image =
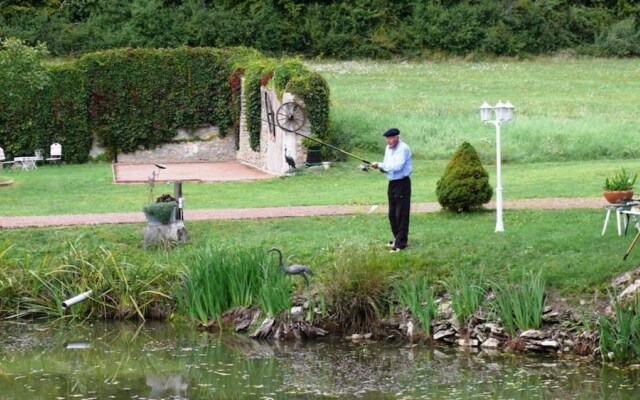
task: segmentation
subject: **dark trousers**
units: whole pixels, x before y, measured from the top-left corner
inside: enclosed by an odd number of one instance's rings
[[[400,248],[405,248],[408,243],[408,239],[410,215],[411,182],[409,176],[398,180],[389,181],[388,188],[388,200],[389,206],[388,215],[395,242],[395,247]]]

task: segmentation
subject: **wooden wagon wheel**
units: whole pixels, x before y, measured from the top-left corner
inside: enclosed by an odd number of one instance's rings
[[[306,121],[306,116],[303,107],[294,102],[287,102],[280,106],[276,114],[276,121],[279,127],[288,131],[296,132],[302,128]]]

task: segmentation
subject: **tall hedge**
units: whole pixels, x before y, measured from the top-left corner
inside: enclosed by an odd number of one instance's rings
[[[240,107],[240,91],[244,82],[248,126],[252,140],[251,147],[258,151],[261,125],[261,87],[270,83],[280,93],[287,90],[307,100],[307,113],[313,133],[324,134],[329,128],[329,90],[325,81],[297,60],[278,62],[254,50],[245,48],[214,49],[182,47],[178,49],[119,49],[87,54],[77,61],[46,66],[49,78],[44,86],[30,87],[28,80],[15,83],[23,96],[11,98],[0,92],[0,142],[8,157],[33,153],[36,148],[47,149],[52,142],[60,142],[63,146],[63,159],[67,162],[84,162],[88,160],[92,143],[95,139],[105,148],[112,159],[117,159],[117,154],[155,146],[171,140],[179,128],[194,128],[207,123],[219,127],[222,135],[239,133]],[[277,70],[275,82],[269,83]]]
[[[7,158],[26,155],[32,155],[35,149],[42,149],[49,155],[49,146],[55,142],[63,143],[63,158],[66,162],[77,163],[87,161],[92,142],[87,119],[87,106],[86,77],[83,70],[73,63],[47,65],[48,82],[43,88],[33,88],[29,91],[25,90],[25,96],[18,98],[0,97],[0,145],[4,148]],[[12,102],[10,106],[6,105],[8,101]]]
[[[229,78],[232,72],[221,50],[213,49],[178,48],[157,50],[125,49],[113,50],[86,55],[80,61],[88,76],[89,110],[90,129],[95,133],[100,143],[112,152],[132,152],[141,147],[152,148],[160,143],[168,141],[174,136],[177,128],[195,128],[200,124],[212,124],[218,126],[223,136],[232,125],[232,120],[228,102],[231,96]]]

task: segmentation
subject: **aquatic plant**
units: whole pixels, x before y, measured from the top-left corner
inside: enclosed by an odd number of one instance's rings
[[[505,330],[511,337],[515,336],[517,331],[523,331],[529,329],[539,329],[542,323],[542,317],[544,309],[545,293],[545,282],[541,268],[537,273],[532,271],[522,271],[521,280],[518,285],[503,283],[494,283],[492,286],[495,296],[493,305],[493,309],[499,317]]]
[[[451,304],[457,319],[460,325],[466,327],[471,318],[481,304],[485,293],[484,284],[482,275],[481,273],[476,283],[473,282],[470,274],[463,270],[459,270],[448,280],[444,284],[451,297]]]
[[[360,332],[375,332],[382,313],[390,297],[392,273],[386,269],[388,264],[373,250],[366,252],[349,248],[340,250],[344,253],[337,257],[333,266],[329,267],[328,275],[332,277],[325,282],[325,297],[334,321],[340,329],[347,333]]]
[[[613,361],[617,363],[624,363],[637,362],[640,358],[640,297],[626,304],[621,303],[615,296],[611,295],[611,299],[615,316],[612,318],[603,316],[599,318],[600,341],[599,342],[600,351],[603,361]]]
[[[437,315],[437,309],[435,301],[435,295],[433,291],[429,286],[425,276],[420,276],[416,278],[414,277],[407,278],[400,281],[395,284],[395,289],[396,295],[401,306],[408,308],[413,316],[419,320],[422,325],[424,331],[427,336],[431,336],[431,322]]]
[[[109,318],[126,319],[135,318],[144,319],[148,317],[163,318],[170,310],[171,298],[164,293],[172,279],[171,272],[151,264],[129,264],[125,259],[102,247],[92,248],[84,248],[75,243],[67,243],[68,253],[56,260],[49,257],[34,258],[26,251],[5,262],[3,266],[0,290],[3,300],[0,304],[0,315],[9,314],[8,318],[37,317],[58,317]],[[66,310],[61,306],[65,300],[87,290],[94,290],[91,301],[85,301]]]
[[[265,261],[262,265],[263,278],[262,283],[257,295],[257,301],[263,311],[267,317],[274,317],[288,310],[292,307],[292,299],[291,301],[292,291],[291,281],[270,259]]]
[[[191,318],[205,324],[211,319],[217,319],[228,309],[239,306],[248,306],[254,304],[264,284],[263,270],[262,266],[265,262],[265,252],[259,248],[215,248],[211,246],[206,246],[196,252],[188,263],[183,275],[183,282],[175,286],[174,290],[180,306],[184,309]],[[274,267],[275,271],[280,272]]]

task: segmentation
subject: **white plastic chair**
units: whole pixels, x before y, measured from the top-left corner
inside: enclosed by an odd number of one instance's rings
[[[2,163],[1,165],[0,172],[3,172],[5,163],[6,164],[12,164],[15,162],[13,161],[6,161],[4,150],[0,147],[0,162]]]
[[[58,143],[53,143],[50,147],[50,153],[48,158],[46,158],[46,161],[51,162],[61,162],[62,146]]]

